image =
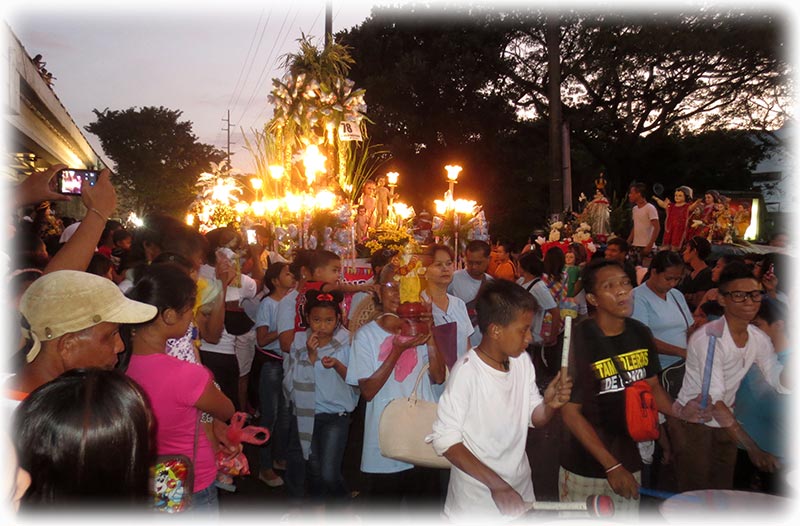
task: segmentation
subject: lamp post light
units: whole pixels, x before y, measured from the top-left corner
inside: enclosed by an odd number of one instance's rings
[[[250,179],[251,186],[254,190],[255,194],[254,202],[258,201],[259,197],[259,192],[263,185],[263,180],[259,177],[254,177]]]
[[[278,198],[279,196],[279,181],[283,178],[284,174],[284,167],[280,165],[269,165],[269,170],[271,178],[275,181],[275,197]]]
[[[447,178],[449,185],[449,190],[450,198],[453,199],[454,195],[454,186],[457,182],[459,174],[462,170],[462,167],[458,165],[446,165],[445,169],[447,172]]]
[[[395,188],[397,187],[397,183],[399,176],[399,172],[388,172],[386,175],[387,180],[387,184],[390,190],[389,203],[388,202],[390,208],[393,202]]]

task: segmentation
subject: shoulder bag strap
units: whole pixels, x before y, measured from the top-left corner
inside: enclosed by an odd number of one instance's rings
[[[194,467],[198,444],[199,427],[200,423],[201,412],[198,408],[194,436],[193,448],[192,459],[191,457],[192,462],[192,466]]]
[[[419,385],[423,376],[429,369],[429,361],[421,369],[418,375],[415,383],[414,388],[409,398],[412,401],[416,401],[418,397],[418,393],[417,393]]]
[[[411,401],[416,401],[418,397],[418,388],[424,374],[428,371],[430,366],[428,361],[421,369],[417,377],[412,394],[407,398]],[[449,376],[449,369],[445,364],[445,382]]]
[[[526,287],[526,291],[530,292],[533,286],[535,286],[540,280],[541,282],[541,278],[536,278]]]
[[[674,289],[669,289],[671,290],[667,293],[668,297],[672,297],[673,301],[675,301],[676,305],[684,320],[686,324],[687,330],[688,330],[691,325],[688,320],[680,304],[676,298],[671,294]]]

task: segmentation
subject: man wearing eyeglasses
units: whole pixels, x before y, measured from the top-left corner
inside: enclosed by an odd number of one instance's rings
[[[669,417],[668,422],[670,435],[675,451],[675,468],[679,491],[706,489],[732,489],[738,442],[744,446],[752,462],[762,471],[773,472],[778,466],[778,461],[771,455],[760,449],[733,418],[732,411],[737,391],[751,365],[756,364],[768,384],[779,393],[788,394],[785,370],[778,361],[769,337],[751,323],[758,313],[763,297],[761,285],[744,264],[733,261],[722,271],[719,282],[719,304],[724,308],[724,316],[694,333],[688,342],[685,377],[677,401],[684,404],[701,394],[710,337],[716,335],[708,400],[713,419],[703,424],[696,424]]]

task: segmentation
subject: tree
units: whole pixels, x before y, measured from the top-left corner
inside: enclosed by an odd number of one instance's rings
[[[211,162],[221,162],[225,157],[225,153],[209,145],[198,142],[192,131],[192,122],[179,120],[183,112],[162,107],[145,107],[138,109],[134,107],[124,110],[93,110],[97,119],[84,129],[98,136],[104,151],[115,164],[116,186],[123,199],[139,213],[158,211],[180,217],[186,212],[197,193],[195,184],[200,174],[207,171]]]
[[[574,13],[557,17],[562,84],[563,116],[571,128],[571,157],[574,195],[592,192],[592,181],[604,170],[609,181],[609,194],[622,194],[631,180],[663,184],[670,191],[679,180],[701,191],[707,188],[746,189],[750,187],[749,170],[766,154],[766,148],[744,136],[742,129],[765,136],[789,117],[790,70],[783,53],[785,34],[776,16],[710,11],[670,15]],[[483,201],[494,233],[512,237],[542,226],[547,209],[549,175],[547,130],[549,122],[546,14],[531,8],[486,11],[455,7],[438,9],[415,6],[411,8],[376,8],[363,24],[336,36],[353,49],[352,78],[367,89],[366,101],[372,121],[371,136],[391,149],[395,169],[402,174],[401,191],[417,205],[431,202],[446,163],[457,162],[465,167],[456,194]]]
[[[638,155],[649,138],[665,134],[688,136],[701,132],[747,128],[753,131],[777,130],[788,118],[786,102],[790,100],[790,68],[784,57],[784,31],[777,18],[769,15],[706,10],[693,13],[663,16],[638,13],[620,15],[572,14],[561,17],[561,63],[563,114],[570,124],[574,137],[605,167],[612,183],[623,184],[652,169],[649,159]],[[544,14],[532,11],[519,11],[514,16],[518,21],[503,53],[510,98],[517,107],[548,118],[548,81]]]

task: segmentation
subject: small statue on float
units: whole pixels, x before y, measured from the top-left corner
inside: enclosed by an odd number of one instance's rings
[[[376,201],[376,225],[382,225],[387,220],[389,211],[390,194],[390,190],[387,185],[387,179],[384,175],[378,178],[376,190],[375,191]]]
[[[593,234],[607,235],[611,233],[610,222],[610,204],[604,193],[604,189],[606,185],[606,181],[602,172],[594,182],[596,189],[594,197],[586,206],[584,210],[584,216],[585,222],[591,226],[591,230]]]
[[[357,205],[357,213],[354,221],[355,225],[355,242],[361,244],[366,243],[368,236],[369,220],[368,220],[366,207],[363,205]]]
[[[661,247],[667,250],[680,251],[687,238],[687,233],[689,225],[688,220],[691,206],[690,203],[693,197],[693,192],[691,188],[687,186],[680,186],[675,190],[674,195],[675,202],[671,202],[668,197],[663,200],[654,195],[654,199],[659,206],[666,210],[666,217],[664,235]]]
[[[376,185],[374,181],[369,180],[364,183],[364,185],[361,197],[361,203],[365,208],[368,225],[372,228],[376,228],[377,224],[376,210],[377,202],[375,192],[376,194]]]
[[[709,190],[704,193],[703,200],[698,199],[689,205],[689,225],[686,239],[690,239],[696,236],[700,236],[709,240],[713,239],[713,234],[714,226],[717,222],[717,218],[724,208],[724,199],[716,190]]]

